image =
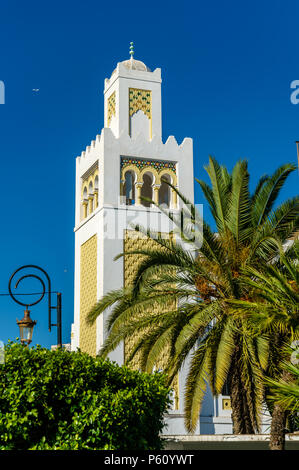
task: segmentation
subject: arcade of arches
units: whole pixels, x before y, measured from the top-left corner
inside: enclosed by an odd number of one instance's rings
[[[166,183],[170,183],[177,188],[177,178],[175,169],[175,165],[168,162],[159,162],[159,165],[152,164],[147,161],[127,160],[126,164],[122,166],[121,170],[120,193],[122,203],[128,205],[135,205],[147,207],[151,206],[150,200],[153,200],[156,204],[163,205],[168,208],[177,208],[177,193]]]
[[[155,201],[155,204],[162,205],[166,208],[177,208],[177,193],[167,184],[169,183],[177,188],[177,178],[175,165],[171,162],[127,159],[122,163],[121,170],[120,193],[120,199],[122,204],[148,207],[152,206],[150,201]],[[94,171],[90,171],[86,178],[82,180],[81,203],[81,220],[83,220],[93,213],[99,204],[98,197],[98,168]]]

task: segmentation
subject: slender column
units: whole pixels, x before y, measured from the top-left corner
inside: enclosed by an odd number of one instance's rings
[[[88,203],[89,213],[90,215],[93,211],[93,201],[94,197],[93,195],[89,195],[88,199]]]
[[[161,185],[154,185],[153,190],[154,188],[154,202],[157,204],[159,204],[159,190]]]
[[[88,200],[84,199],[82,203],[83,209],[83,218],[84,220],[87,216]]]
[[[98,190],[94,190],[94,208],[96,209],[98,206]]]
[[[137,195],[136,199],[137,205],[141,205],[141,191],[143,184],[144,183],[136,183],[135,187]]]
[[[172,189],[171,188],[172,202],[172,206],[173,208],[177,208],[177,193]]]

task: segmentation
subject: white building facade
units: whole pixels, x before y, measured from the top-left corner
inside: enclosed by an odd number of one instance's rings
[[[88,312],[98,299],[108,292],[117,289],[130,282],[137,264],[131,259],[127,260],[123,257],[114,262],[114,257],[125,251],[143,246],[148,241],[129,237],[132,233],[131,224],[138,224],[161,233],[168,233],[171,229],[169,220],[160,210],[144,201],[143,196],[165,204],[174,211],[179,210],[181,202],[173,191],[163,182],[163,178],[168,180],[182,192],[190,201],[194,202],[193,181],[193,139],[185,138],[180,146],[172,135],[163,143],[162,138],[161,69],[150,71],[146,65],[132,57],[128,60],[118,63],[110,78],[105,80],[104,91],[104,128],[76,160],[75,264],[75,293],[74,322],[72,326],[71,350],[81,349],[94,356],[98,353],[106,337],[105,325],[109,312],[105,313],[98,318],[94,326],[88,326],[85,321]],[[223,434],[232,432],[230,401],[229,396],[213,397],[208,391],[202,409],[196,434]],[[175,396],[173,408],[166,421],[165,434],[174,435],[187,434],[184,425],[184,384],[187,373],[185,369],[180,372],[175,385]],[[109,357],[120,365],[124,363],[126,345],[122,344]]]

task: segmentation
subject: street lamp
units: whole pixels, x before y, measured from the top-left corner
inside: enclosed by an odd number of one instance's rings
[[[23,319],[17,321],[20,331],[20,338],[22,343],[26,345],[30,344],[32,340],[33,329],[36,323],[30,317],[30,312],[28,307],[35,305],[41,301],[47,292],[48,296],[48,318],[49,332],[51,332],[51,326],[57,326],[57,346],[62,348],[62,336],[61,329],[62,325],[61,318],[61,293],[57,293],[57,302],[56,306],[52,306],[51,301],[51,296],[54,292],[51,291],[51,282],[47,272],[38,266],[34,265],[26,265],[17,269],[10,277],[8,287],[10,295],[15,302],[26,307]],[[27,274],[20,277],[14,287],[16,289],[21,281],[26,278],[36,278],[42,284],[42,292],[37,300],[31,303],[24,303],[15,298],[11,288],[11,283],[15,275],[20,271],[28,268],[32,268],[40,271],[46,277],[48,288],[46,293],[46,286],[43,279],[35,274]],[[57,323],[53,325],[51,318],[52,309],[56,309],[57,313]]]
[[[25,345],[29,345],[32,341],[33,329],[36,323],[36,321],[32,320],[30,317],[30,311],[26,309],[24,313],[24,316],[22,320],[17,320],[17,323],[19,327],[20,333],[20,337],[21,343]]]

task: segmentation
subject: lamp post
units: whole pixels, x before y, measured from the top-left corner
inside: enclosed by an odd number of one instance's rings
[[[32,339],[33,329],[37,321],[33,321],[30,317],[30,311],[26,309],[24,313],[24,315],[23,319],[19,321],[17,319],[17,323],[19,327],[20,331],[20,339],[22,344],[27,345],[31,343]]]
[[[52,306],[51,300],[51,296],[54,292],[51,291],[51,281],[46,271],[38,266],[34,265],[26,265],[19,268],[10,276],[8,287],[10,296],[18,304],[26,307],[23,319],[17,321],[20,331],[20,336],[22,344],[27,345],[31,343],[32,339],[33,329],[36,323],[37,322],[30,318],[30,312],[28,307],[38,304],[47,293],[48,296],[48,324],[49,332],[51,332],[51,326],[57,326],[57,346],[62,348],[61,319],[61,293],[57,293],[57,302],[56,306]],[[15,298],[11,288],[11,284],[13,279],[20,271],[29,268],[38,270],[46,277],[48,289],[46,293],[45,283],[41,277],[34,274],[25,274],[18,279],[14,287],[16,289],[21,281],[27,278],[35,278],[42,284],[42,292],[37,300],[31,303],[24,303]],[[53,325],[51,317],[52,309],[56,309],[57,313],[57,323]]]

